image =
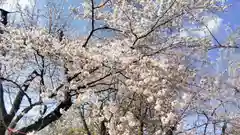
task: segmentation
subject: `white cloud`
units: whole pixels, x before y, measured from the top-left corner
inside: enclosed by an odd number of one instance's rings
[[[208,30],[206,29],[208,28],[212,33],[214,33],[218,32],[218,31],[222,24],[223,19],[216,16],[214,16],[208,15],[210,16],[205,16],[204,21],[204,25],[206,25],[206,26],[200,26],[202,27],[195,29],[197,28],[191,28],[191,26],[188,30],[184,30],[181,32],[181,36],[183,37],[188,36],[193,36],[202,37],[209,36],[210,34]],[[207,28],[205,27],[207,26]]]
[[[207,25],[209,29],[213,32],[217,32],[219,27],[220,27],[222,23],[222,19],[218,17],[214,18],[216,19],[212,19],[207,22]]]
[[[204,22],[206,26],[207,26],[207,28],[204,26],[202,26],[203,28],[204,34],[202,33],[201,32],[201,36],[205,36],[210,34],[208,30],[206,29],[208,28],[208,29],[213,33],[219,32],[218,31],[221,25],[223,20],[221,18],[212,16],[208,16],[206,17]]]

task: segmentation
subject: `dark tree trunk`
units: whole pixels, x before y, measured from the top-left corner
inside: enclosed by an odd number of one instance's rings
[[[21,132],[27,133],[30,132],[35,131],[39,131],[44,128],[51,123],[59,119],[62,115],[60,111],[62,109],[66,111],[71,107],[72,103],[71,98],[69,94],[70,93],[66,93],[65,96],[65,100],[60,103],[54,110],[44,117],[39,119],[34,123],[26,127],[24,127],[18,130],[19,131],[17,134],[17,132],[12,135],[22,135]]]
[[[107,130],[105,124],[105,120],[103,120],[100,124],[100,128],[101,132],[100,130],[100,135],[108,135],[107,132]]]
[[[0,135],[5,135],[6,128],[5,127],[3,123],[2,122],[1,120],[0,129]]]

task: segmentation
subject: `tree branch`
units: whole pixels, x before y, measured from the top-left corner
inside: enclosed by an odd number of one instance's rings
[[[4,119],[7,114],[4,101],[4,91],[2,83],[2,79],[0,77],[0,122],[3,121],[4,123]],[[1,122],[0,124],[2,124]]]
[[[95,26],[95,19],[94,6],[94,0],[91,0],[91,31],[88,37],[87,38],[87,39],[83,45],[81,46],[85,48],[87,44],[94,32]]]
[[[138,40],[143,38],[146,37],[151,33],[157,28],[162,25],[166,24],[174,19],[174,18],[169,19],[166,21],[158,25],[159,21],[165,16],[168,11],[170,11],[170,8],[171,10],[174,4],[175,4],[176,0],[174,0],[168,8],[168,10],[167,8],[164,12],[157,20],[154,24],[149,31],[141,36],[134,35],[136,36],[134,37],[137,37],[133,43],[132,47],[130,48],[134,49],[134,47],[133,47],[137,42]],[[177,15],[176,18],[178,17]]]
[[[221,135],[226,135],[227,123],[226,121],[225,121],[222,127],[221,131],[222,131]]]
[[[27,94],[18,83],[12,80],[5,78],[1,77],[3,78],[0,78],[1,79],[4,81],[10,82],[11,83],[15,85],[19,90],[23,92],[23,93],[26,97],[30,105],[32,104],[31,99]]]
[[[54,110],[44,117],[43,118],[39,118],[36,122],[26,127],[24,127],[17,131],[23,132],[27,132],[38,131],[42,129],[51,123],[59,119],[62,115],[60,111],[62,109],[66,111],[70,108],[72,104],[71,97],[69,94],[70,93],[65,92],[65,99],[61,102],[59,104]],[[17,134],[14,135],[21,135],[17,133]]]
[[[105,6],[110,0],[106,0],[105,2],[93,8],[96,9],[101,8]]]
[[[33,104],[32,104],[24,109],[19,115],[14,118],[16,119],[13,119],[11,123],[10,123],[8,127],[11,128],[15,128],[16,125],[19,120],[27,113],[34,107],[38,105],[41,105],[43,103],[41,102],[37,102]]]
[[[91,135],[91,133],[85,120],[83,112],[82,112],[80,108],[80,116],[82,120],[84,128],[87,133],[87,135]]]
[[[35,69],[28,77],[24,82],[22,86],[22,90],[20,90],[17,94],[15,98],[11,109],[9,115],[10,115],[10,119],[12,120],[18,110],[19,110],[20,106],[20,105],[25,94],[24,93],[29,87],[31,82],[38,76],[39,76],[39,75]]]

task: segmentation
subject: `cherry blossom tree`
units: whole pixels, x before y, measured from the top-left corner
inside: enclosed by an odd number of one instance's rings
[[[204,134],[220,132],[225,135],[229,121],[238,117],[226,111],[230,104],[238,105],[238,99],[233,93],[235,84],[220,83],[226,80],[225,74],[221,76],[204,72],[205,67],[210,65],[207,54],[209,50],[221,48],[226,49],[239,47],[234,44],[220,44],[206,23],[207,18],[217,18],[217,13],[222,12],[228,7],[224,1],[216,0],[154,0],[150,1],[138,0],[129,1],[125,0],[108,0],[99,2],[92,0],[85,0],[78,6],[69,7],[75,19],[88,20],[90,25],[89,32],[86,36],[75,38],[63,38],[59,41],[58,37],[50,32],[54,25],[50,25],[46,28],[28,24],[27,27],[17,27],[13,26],[3,27],[4,32],[1,36],[0,49],[1,56],[0,105],[1,126],[0,132],[4,133],[8,129],[17,129],[14,134],[18,134],[41,130],[53,122],[59,122],[63,114],[70,113],[74,110],[68,110],[72,107],[77,110],[76,121],[81,121],[79,126],[85,134],[91,135],[95,134],[104,135],[126,135],[137,134],[141,135],[150,134],[154,135],[195,134],[200,132]],[[36,108],[34,121],[22,126],[17,126],[30,111],[34,111]],[[8,112],[5,100],[11,92],[17,92]],[[197,117],[196,121],[188,122],[193,116]],[[68,122],[63,119],[63,123],[67,128]],[[239,112],[234,105],[235,115]],[[199,36],[198,32],[205,32]],[[54,131],[47,131],[54,135]],[[49,20],[53,21],[51,15]]]

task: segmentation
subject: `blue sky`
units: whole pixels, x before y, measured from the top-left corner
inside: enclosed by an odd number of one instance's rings
[[[223,18],[223,23],[229,23],[233,24],[236,29],[236,26],[240,25],[240,11],[239,13],[240,5],[240,1],[238,0],[228,0],[227,4],[228,3],[233,5],[228,9],[228,12],[222,14],[219,16]]]
[[[239,18],[240,16],[239,11],[240,1],[236,0],[228,0],[227,3],[227,4],[231,4],[231,6],[227,11],[226,13],[221,13],[220,16],[221,17],[224,19],[224,23],[228,23],[229,22],[233,24],[240,24],[240,18]]]
[[[240,1],[238,0],[228,0],[227,3],[233,5],[226,11],[228,12],[223,13],[219,13],[219,17],[222,18],[222,21],[220,26],[218,30],[218,32],[214,33],[214,34],[220,43],[224,43],[224,42],[228,36],[228,32],[226,32],[225,27],[226,24],[230,24],[231,28],[233,28],[233,30],[237,30],[235,29],[240,26]],[[216,59],[218,56],[218,50],[212,50],[214,51],[210,51],[209,55],[212,60]]]

